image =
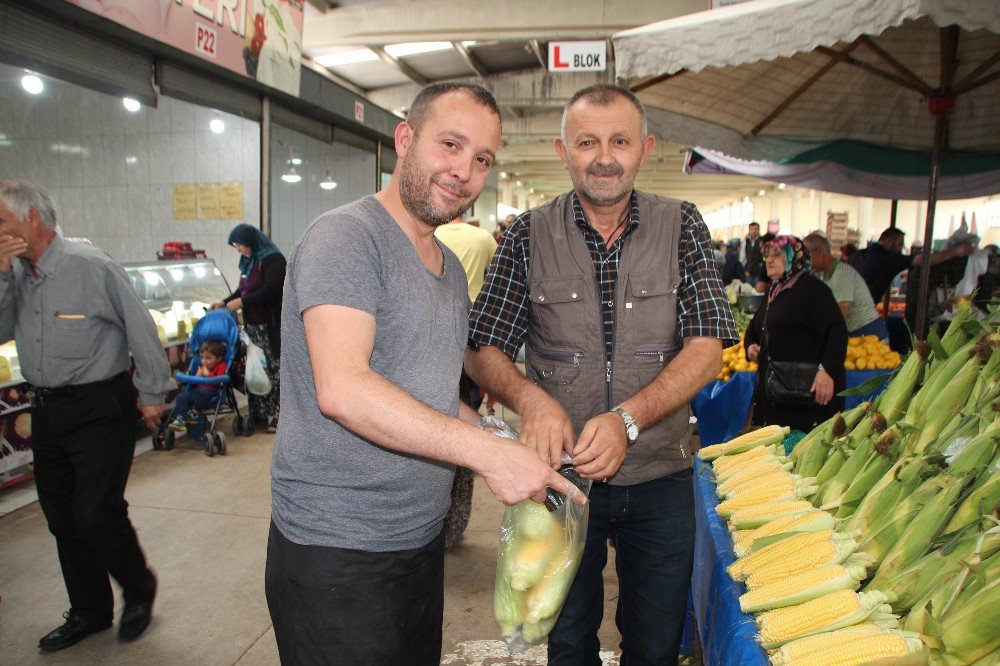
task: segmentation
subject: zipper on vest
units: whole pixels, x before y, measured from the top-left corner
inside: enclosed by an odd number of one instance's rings
[[[550,360],[563,360],[565,361],[572,360],[575,366],[579,366],[580,359],[584,357],[584,352],[578,352],[558,350],[552,350],[536,348],[535,353],[541,357]]]
[[[663,364],[664,360],[664,353],[661,349],[660,351],[638,351],[634,353],[635,358],[636,357],[657,356],[661,365]]]

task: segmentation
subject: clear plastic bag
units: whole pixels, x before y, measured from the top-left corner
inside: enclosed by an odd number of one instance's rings
[[[494,599],[494,615],[503,638],[512,654],[518,654],[543,641],[555,624],[580,564],[586,539],[589,505],[581,506],[567,500],[565,495],[549,488],[545,505],[527,500],[506,508],[500,529]],[[518,434],[504,422],[494,417],[485,417],[479,423],[480,427],[500,437],[517,440]],[[564,454],[563,465],[558,471],[585,494],[589,494],[592,481],[579,477],[568,455]]]
[[[272,388],[266,369],[267,361],[261,348],[253,343],[246,331],[241,331],[240,336],[246,348],[246,354],[244,384],[249,393],[259,396],[266,396],[271,392]]]

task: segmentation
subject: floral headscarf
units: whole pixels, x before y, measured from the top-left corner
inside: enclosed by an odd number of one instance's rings
[[[765,258],[776,249],[784,253],[785,261],[785,271],[781,277],[773,281],[769,293],[769,302],[773,300],[782,289],[792,283],[799,275],[811,269],[811,263],[809,252],[800,239],[792,235],[781,235],[774,238],[766,243],[762,248],[762,252]]]

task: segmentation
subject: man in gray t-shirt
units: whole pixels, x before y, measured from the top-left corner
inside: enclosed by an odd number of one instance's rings
[[[467,302],[465,274],[456,256],[433,238],[434,230],[471,206],[485,184],[500,139],[500,115],[493,97],[481,87],[464,84],[437,84],[424,89],[413,102],[407,121],[396,127],[395,142],[399,162],[387,189],[318,217],[289,255],[282,316],[282,422],[276,439],[272,465],[273,510],[266,571],[266,594],[282,661],[298,663],[437,664],[440,659],[443,600],[443,540],[440,534],[456,464],[480,473],[497,499],[509,504],[528,498],[543,502],[547,486],[569,493],[581,504],[585,499],[528,447],[502,440],[473,427],[479,415],[458,402],[458,386],[466,342]]]
[[[845,319],[849,335],[856,336],[871,334],[877,335],[881,339],[888,339],[888,332],[885,323],[877,312],[870,292],[862,276],[851,266],[834,257],[827,239],[819,234],[810,234],[802,240],[809,252],[813,274],[830,287]]]

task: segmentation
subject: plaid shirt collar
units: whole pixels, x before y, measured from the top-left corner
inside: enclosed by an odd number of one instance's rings
[[[579,200],[577,193],[573,191],[571,198],[574,220],[577,225],[586,236],[593,234],[603,242],[601,235],[589,222]],[[616,245],[622,240],[632,233],[639,225],[639,213],[637,196],[634,189],[630,195],[630,200],[628,218],[623,231]],[[607,251],[611,248],[605,248]]]

